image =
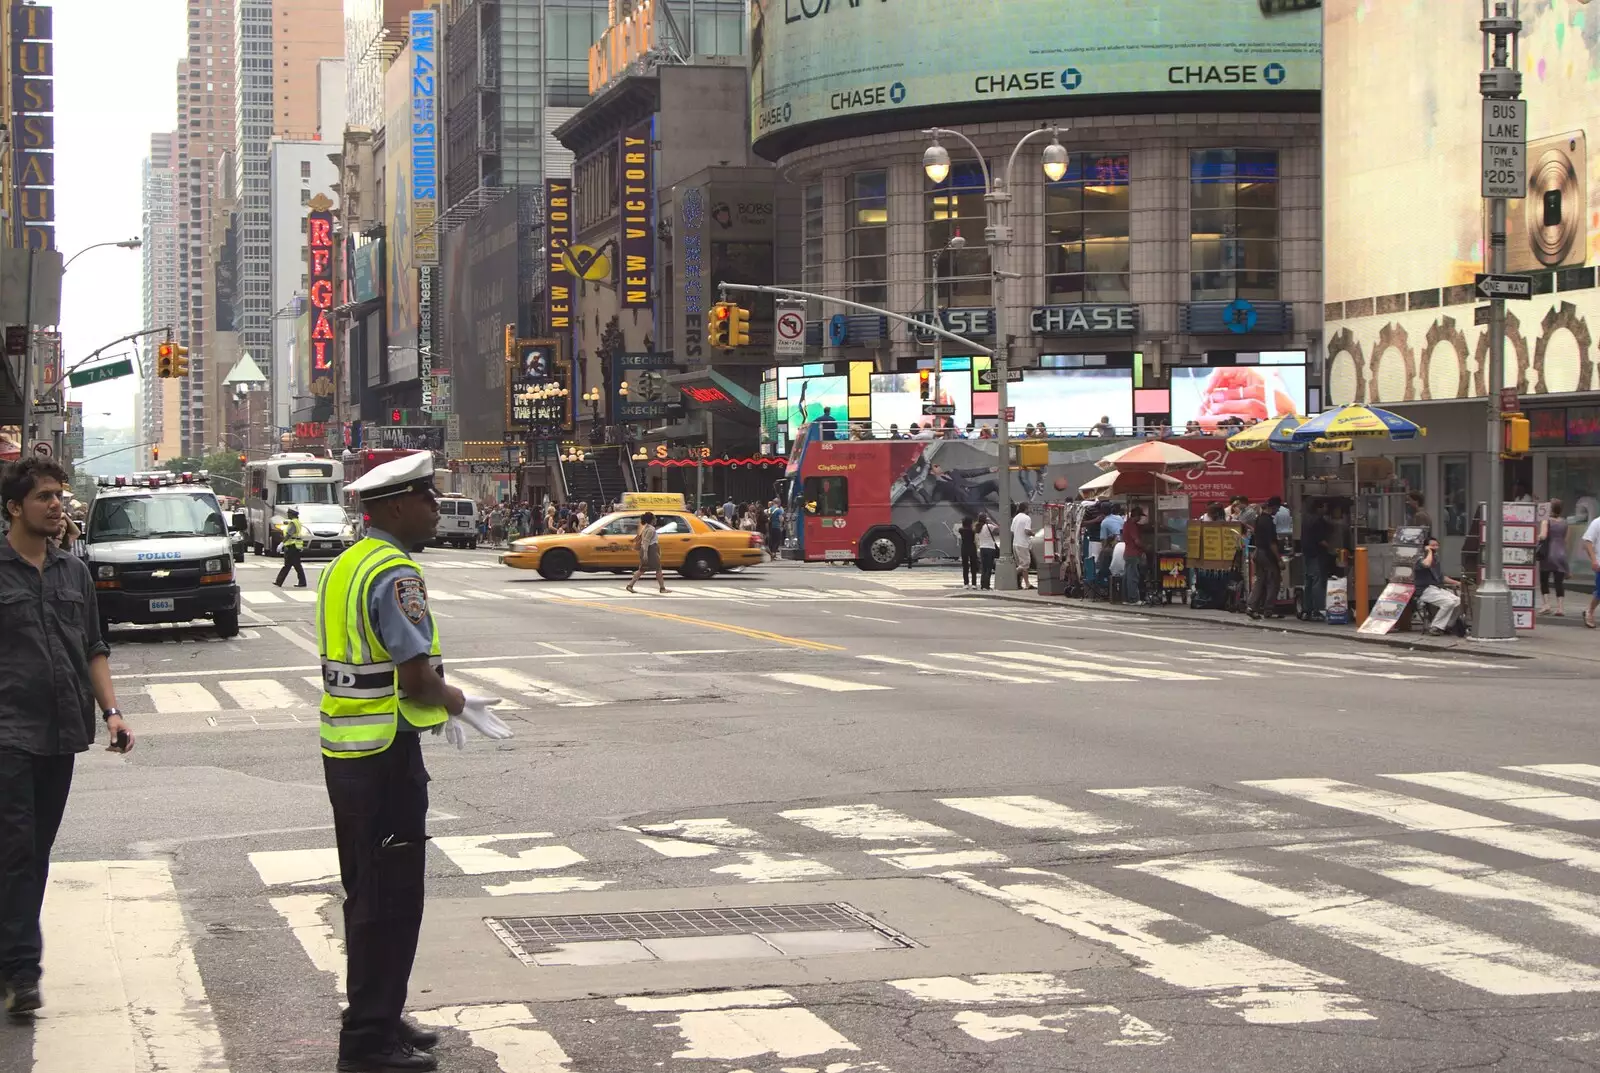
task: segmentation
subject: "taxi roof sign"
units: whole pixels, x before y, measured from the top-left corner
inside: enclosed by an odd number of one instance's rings
[[[656,509],[681,511],[687,509],[685,497],[680,493],[640,492],[625,492],[621,499],[621,505],[623,510],[652,510]]]

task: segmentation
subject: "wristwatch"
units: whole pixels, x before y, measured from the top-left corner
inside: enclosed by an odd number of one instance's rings
[[[103,710],[101,714],[103,721],[108,721],[112,716],[120,717],[122,713],[119,708],[114,707]]]

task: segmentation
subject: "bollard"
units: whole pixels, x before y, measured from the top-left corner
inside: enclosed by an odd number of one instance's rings
[[[1369,608],[1368,556],[1366,548],[1359,546],[1354,550],[1353,568],[1351,572],[1352,590],[1350,595],[1353,614],[1353,622],[1359,627],[1366,620]]]

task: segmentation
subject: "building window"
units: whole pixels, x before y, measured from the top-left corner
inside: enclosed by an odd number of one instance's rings
[[[310,191],[307,189],[300,189],[300,201],[302,205],[308,204],[310,199]]]
[[[1447,455],[1440,458],[1440,470],[1442,490],[1442,501],[1434,513],[1436,526],[1441,513],[1445,536],[1466,536],[1471,514],[1470,455]]]
[[[1246,299],[1273,300],[1279,298],[1279,164],[1276,150],[1199,150],[1191,153],[1191,301]]]
[[[925,179],[925,248],[930,255],[937,254],[938,302],[941,307],[986,306],[991,296],[990,256],[984,238],[986,215],[984,175],[982,165],[976,161],[953,162],[944,182],[935,184]],[[965,243],[963,249],[946,251],[952,238],[959,234]],[[936,268],[931,258],[929,268]]]
[[[820,291],[824,281],[824,188],[821,182],[805,186],[802,193],[803,201],[802,230],[802,288],[814,292]],[[808,317],[820,316],[820,304],[813,301],[808,304]]]
[[[300,173],[302,179],[309,179],[311,176],[311,161],[302,161],[300,165]]]
[[[887,174],[884,170],[852,174],[848,180],[847,232],[847,275],[852,300],[864,303],[882,305],[887,301]]]
[[[1046,183],[1044,206],[1046,297],[1048,304],[1123,303],[1131,301],[1129,224],[1130,218],[1129,157],[1124,153],[1074,153],[1069,157],[1068,170],[1060,181]]]

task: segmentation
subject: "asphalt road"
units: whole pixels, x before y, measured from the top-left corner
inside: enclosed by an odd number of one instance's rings
[[[441,1069],[506,1073],[1137,1070],[1584,1070],[1600,1066],[1600,751],[1592,727],[1593,665],[1398,651],[1321,638],[1010,603],[962,593],[949,571],[774,566],[630,597],[609,573],[556,584],[497,567],[490,552],[429,551],[424,557],[451,676],[470,691],[502,696],[515,739],[457,750],[426,737],[432,808],[428,918],[410,999],[419,1019],[446,1028]],[[126,759],[96,751],[82,758],[47,902],[46,1015],[0,1031],[0,1069],[43,1073],[331,1070],[342,970],[332,832],[315,738],[317,675],[311,592],[275,591],[263,559],[243,565],[246,632],[224,643],[202,629],[121,631],[114,639],[118,688],[140,747]],[[574,914],[621,914],[577,934]]]

